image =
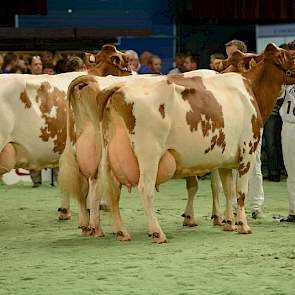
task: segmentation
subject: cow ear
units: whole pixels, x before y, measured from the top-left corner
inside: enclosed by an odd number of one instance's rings
[[[116,66],[120,66],[121,62],[121,60],[119,56],[115,55],[114,55],[110,57],[111,63]]]
[[[226,59],[224,63],[225,63],[225,67],[229,67],[230,65],[237,66],[241,61],[241,59],[242,61],[245,55],[240,51],[238,50],[234,52],[233,53],[228,59]]]
[[[272,43],[271,43],[267,45],[264,51],[264,56],[266,60],[269,60],[276,64],[281,64],[285,57],[286,50],[281,49],[277,47],[277,46]]]
[[[264,51],[266,53],[275,53],[279,51],[279,48],[274,44],[273,43],[269,43],[266,47]]]
[[[116,47],[110,44],[105,44],[107,45],[103,45],[101,51],[104,52],[111,54],[111,53],[115,53],[116,51]]]

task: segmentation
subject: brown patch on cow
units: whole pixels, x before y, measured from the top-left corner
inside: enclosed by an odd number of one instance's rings
[[[260,130],[261,132],[261,122],[260,118],[258,118],[253,115],[251,120],[252,128],[254,143],[250,149],[249,154],[251,154],[255,152],[257,148],[258,144],[260,140],[261,135]]]
[[[221,128],[219,131],[219,138],[218,136],[216,144],[222,148],[222,153],[224,152],[226,145],[225,138],[225,134]]]
[[[42,116],[45,122],[45,126],[40,129],[41,133],[40,137],[43,141],[47,141],[51,138],[53,141],[54,146],[53,151],[60,154],[63,152],[65,146],[66,138],[66,115],[65,92],[58,89],[56,87],[52,88],[48,82],[43,82],[40,87],[37,91],[36,101],[39,105]]]
[[[161,104],[159,107],[159,111],[163,119],[165,118],[165,104]]]
[[[24,103],[25,107],[26,108],[30,108],[32,105],[32,103],[29,98],[26,91],[23,91],[20,96],[20,100]]]
[[[250,168],[250,162],[247,162],[246,166],[244,162],[242,162],[242,159],[244,158],[240,158],[239,167],[238,166],[239,176],[246,175],[244,174],[248,173],[248,172]]]
[[[113,94],[111,101],[112,105],[117,112],[121,115],[130,134],[134,134],[135,125],[136,123],[136,119],[133,113],[133,109],[134,103],[127,103],[124,98],[125,98],[124,93],[120,91],[118,91]]]
[[[245,206],[244,205],[245,199],[245,193],[243,193],[239,191],[238,192],[237,204],[241,207]]]
[[[207,153],[212,150],[213,150],[216,145],[222,148],[222,152],[224,152],[226,144],[225,139],[225,134],[222,129],[224,128],[224,119],[222,110],[222,106],[218,102],[214,96],[211,91],[207,90],[204,85],[201,77],[194,77],[188,78],[180,76],[169,76],[167,79],[171,82],[186,87],[181,94],[184,101],[188,101],[192,109],[186,113],[186,119],[187,123],[190,127],[191,132],[197,131],[199,125],[205,138],[216,131],[220,131],[216,138],[214,134],[211,139],[210,146],[204,151]]]

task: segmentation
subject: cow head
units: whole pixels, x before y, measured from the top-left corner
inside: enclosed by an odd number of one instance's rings
[[[112,45],[104,45],[99,53],[95,55],[94,54],[86,53],[86,64],[88,69],[88,73],[99,76],[105,76],[109,75],[118,76],[124,76],[131,75],[132,73],[128,63],[128,58],[126,54],[119,51]]]
[[[280,48],[275,45],[271,43],[269,44],[268,44],[264,51],[264,61],[273,65],[278,69],[280,70],[283,78],[283,84],[286,85],[295,84],[295,71],[294,54],[293,54],[287,50]]]
[[[237,50],[232,55],[232,56],[225,60],[223,62],[225,69],[222,73],[231,72],[236,72],[243,73],[249,70],[263,59],[263,55],[259,55],[252,53],[242,53],[241,51]]]

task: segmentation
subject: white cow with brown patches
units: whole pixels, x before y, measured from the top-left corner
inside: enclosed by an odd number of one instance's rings
[[[87,235],[96,237],[103,236],[103,232],[100,226],[99,217],[99,212],[96,207],[102,195],[108,196],[112,203],[114,222],[113,231],[119,240],[129,240],[130,236],[125,229],[121,220],[119,209],[120,186],[107,180],[108,185],[106,191],[101,190],[104,186],[103,181],[103,176],[98,175],[100,165],[106,165],[101,162],[102,147],[101,128],[99,125],[99,118],[104,107],[104,103],[101,99],[97,102],[97,94],[108,86],[117,87],[130,81],[148,87],[156,82],[164,81],[168,80],[165,76],[143,75],[132,76],[132,77],[102,78],[87,76],[82,76],[75,79],[69,87],[68,94],[68,109],[73,109],[75,127],[77,138],[74,144],[69,135],[67,139],[66,147],[60,161],[59,185],[64,194],[73,196],[78,200],[79,208],[79,225],[82,230],[82,235]],[[121,175],[129,189],[138,182],[139,172],[137,162],[132,153],[124,153],[125,164],[122,169],[133,170],[132,175],[124,172]],[[185,212],[186,216],[183,224],[192,226],[195,225],[195,221],[191,205],[196,189],[191,189],[187,184],[188,196],[188,204]],[[161,182],[173,176],[165,166],[165,163],[170,163],[170,153],[166,156],[162,158],[158,173],[158,179],[156,183],[157,188]],[[125,135],[118,132],[119,140],[111,148],[118,152],[111,153],[112,162],[115,166],[117,162],[116,156],[120,151],[120,145],[124,146],[127,144]],[[207,70],[200,70],[184,74],[188,76],[209,76],[216,75],[216,72]],[[159,105],[159,111],[162,117],[165,118],[165,112],[164,105]],[[72,125],[68,117],[68,129]],[[90,215],[87,209],[87,206],[90,210]],[[189,180],[189,183],[193,183],[193,181]],[[111,92],[115,91],[111,88]]]
[[[0,75],[0,107],[1,111],[0,122],[0,176],[14,168],[22,168],[30,170],[39,170],[46,167],[57,167],[58,165],[60,156],[65,146],[66,136],[66,95],[70,82],[75,78],[87,72],[73,72],[56,75],[38,75],[4,74]],[[95,61],[87,73],[100,76],[113,75],[124,76],[132,74],[128,67],[128,60],[126,55],[116,50],[115,46],[109,45],[105,45],[100,52],[94,57]],[[70,217],[69,204],[69,200],[68,196],[64,196],[61,207],[60,219],[66,219]]]
[[[248,189],[248,179],[255,157],[255,153],[260,137],[260,130],[270,113],[283,84],[295,84],[295,66],[293,58],[288,51],[278,48],[270,43],[264,51],[263,60],[249,71],[243,74],[229,73],[206,78],[194,77],[172,77],[159,81],[129,81],[122,87],[100,92],[97,97],[99,106],[105,106],[103,116],[99,118],[104,135],[104,149],[98,176],[106,181],[101,181],[102,186],[107,180],[107,186],[115,188],[119,185],[138,186],[148,220],[149,231],[156,243],[166,242],[166,237],[159,224],[153,207],[154,189],[159,182],[171,177],[184,177],[196,175],[215,169],[219,170],[227,199],[226,222],[227,230],[234,230],[233,214],[231,203],[232,195],[231,188],[232,176],[231,169],[238,169],[237,190],[238,201],[237,218],[238,232],[247,234],[251,232],[246,219],[244,204]],[[125,163],[133,163],[129,168]],[[159,177],[160,170],[163,175]],[[162,164],[160,159],[165,159]]]

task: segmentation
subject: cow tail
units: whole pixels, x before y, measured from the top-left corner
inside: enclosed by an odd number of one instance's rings
[[[117,85],[117,86],[110,87],[103,90],[98,93],[96,98],[98,107],[99,117],[99,121],[101,122],[103,118],[103,114],[106,106],[109,100],[116,91],[120,89],[120,86]]]
[[[74,128],[71,125],[71,103],[74,98],[74,92],[77,87],[82,88],[87,85],[87,81],[88,82],[96,79],[91,76],[85,75],[78,77],[71,82],[68,88],[66,105],[67,111],[66,123],[67,127],[67,134],[65,150],[61,156],[59,164],[60,170],[58,178],[59,184],[60,189],[63,194],[67,194],[72,196],[78,199],[85,199],[88,189],[88,183],[86,179],[80,172],[78,163],[76,159],[75,149],[71,141],[71,130]]]

